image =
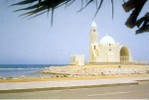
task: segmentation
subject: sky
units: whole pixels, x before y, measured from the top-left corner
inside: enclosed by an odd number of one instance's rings
[[[79,0],[78,0],[70,6],[65,8],[65,6],[59,8],[55,10],[54,15],[54,22],[52,27],[51,24],[51,15],[46,13],[38,17],[31,19],[24,18],[18,16],[25,12],[20,12],[14,13],[13,11],[18,9],[22,6],[8,7],[8,6],[18,0],[6,2],[5,0],[1,0],[0,3],[0,64],[70,64],[70,56],[77,54],[81,54],[85,55],[85,61],[87,62],[89,58],[89,39],[90,27],[93,20],[93,17],[96,11],[96,8],[94,3],[91,4],[86,8],[82,11],[78,13],[77,11],[81,9],[81,4]],[[124,24],[130,13],[125,13],[121,5],[123,4],[123,0],[114,0],[114,18],[112,21],[112,16],[111,5],[110,0],[105,0],[102,6],[94,20],[97,24],[99,35],[99,41],[104,36],[108,34],[109,35],[114,38],[114,40],[120,44],[120,45],[124,45],[128,46],[131,50],[134,61],[149,61],[149,33],[145,33],[137,35],[135,33],[136,28],[130,29],[124,25]],[[148,12],[149,6],[149,2],[147,2],[140,15],[144,15],[147,10]]]

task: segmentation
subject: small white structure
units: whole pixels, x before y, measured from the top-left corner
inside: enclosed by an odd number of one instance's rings
[[[120,45],[114,41],[114,39],[108,35],[107,35],[102,38],[101,39],[99,43],[98,42],[98,36],[97,27],[95,22],[93,22],[91,26],[90,37],[90,58],[89,62],[92,63],[107,62],[131,62],[133,61],[130,49],[126,46]]]
[[[71,64],[73,65],[77,65],[81,66],[84,65],[84,55],[75,55],[71,56]]]

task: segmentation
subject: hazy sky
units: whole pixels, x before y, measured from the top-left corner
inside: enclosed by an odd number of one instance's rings
[[[43,63],[50,64],[66,64],[70,63],[70,56],[76,54],[84,54],[86,61],[89,59],[89,40],[90,24],[91,26],[93,16],[96,10],[95,4],[91,4],[85,9],[79,13],[76,12],[81,8],[81,0],[77,0],[74,4],[66,8],[65,7],[61,7],[55,10],[54,17],[54,24],[51,28],[51,16],[46,14],[29,20],[21,17],[17,17],[24,12],[16,13],[12,12],[20,7],[9,7],[7,6],[13,2],[4,2],[5,0],[0,1],[0,64],[45,64]],[[100,39],[107,34],[113,37],[115,41],[127,46],[131,49],[134,60],[147,60],[149,63],[149,33],[139,34],[141,35],[135,35],[135,29],[131,29],[127,28],[124,24],[130,13],[125,13],[121,5],[123,0],[114,0],[114,18],[112,21],[111,6],[110,0],[105,0],[98,14],[94,20],[98,26],[99,38]],[[147,2],[141,14],[143,16],[149,8],[149,2]]]

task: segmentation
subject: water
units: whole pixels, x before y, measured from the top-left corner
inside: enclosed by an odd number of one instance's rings
[[[6,64],[1,64],[0,67],[0,76],[3,77],[12,77],[27,76],[39,76],[42,74],[38,73],[38,72],[44,68],[46,67],[55,66],[59,66],[57,65],[43,64],[8,64],[10,65]]]

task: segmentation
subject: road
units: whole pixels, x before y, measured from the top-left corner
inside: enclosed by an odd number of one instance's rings
[[[138,85],[133,85],[115,86],[102,87],[86,88],[69,89],[57,90],[52,90],[40,91],[30,92],[12,93],[8,93],[0,94],[0,99],[149,99],[149,82],[145,82]]]

